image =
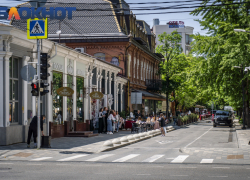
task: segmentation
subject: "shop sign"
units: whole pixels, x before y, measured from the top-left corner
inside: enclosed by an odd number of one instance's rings
[[[93,99],[102,99],[103,97],[103,93],[99,92],[92,92],[91,94],[90,92],[90,97]]]
[[[63,96],[72,96],[74,94],[74,90],[69,87],[62,87],[58,89],[56,90],[58,91],[56,91],[58,95]]]
[[[184,27],[184,22],[182,21],[169,21],[169,28],[184,28],[185,26]]]

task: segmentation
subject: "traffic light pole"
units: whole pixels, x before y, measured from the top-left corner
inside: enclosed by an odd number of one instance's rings
[[[37,52],[38,62],[37,67],[38,83],[38,104],[37,108],[38,106],[37,121],[38,121],[37,124],[37,149],[40,149],[41,142],[40,129],[40,117],[41,119],[40,114],[40,63],[41,65],[40,58],[40,41],[41,40],[37,39]]]

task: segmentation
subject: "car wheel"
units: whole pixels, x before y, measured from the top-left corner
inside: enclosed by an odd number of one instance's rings
[[[229,126],[231,129],[232,125],[232,124],[230,124]]]
[[[213,127],[216,127],[216,124],[213,124]]]

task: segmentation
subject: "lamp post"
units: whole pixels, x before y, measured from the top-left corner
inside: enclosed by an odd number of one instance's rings
[[[249,69],[250,71],[250,67],[245,67],[245,69],[243,64],[241,67],[237,66],[233,66],[236,68],[242,68],[242,85],[243,101],[243,125],[242,129],[246,129],[245,124],[246,124],[245,121],[245,97],[244,82],[243,80],[244,76],[244,71],[246,74]],[[243,29],[234,29],[235,32],[245,32],[250,33],[250,31],[247,31]]]

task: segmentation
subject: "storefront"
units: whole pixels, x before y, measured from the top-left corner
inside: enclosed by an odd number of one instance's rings
[[[95,107],[95,111],[98,112],[100,107],[104,106],[107,107],[107,98],[109,94],[113,97],[114,110],[118,110],[118,100],[119,94],[116,87],[120,87],[120,91],[124,91],[123,87],[128,81],[116,76],[121,69],[118,67],[105,61],[100,60],[87,54],[81,53],[73,49],[60,45],[48,40],[42,40],[42,52],[50,55],[51,59],[49,59],[50,67],[48,71],[50,74],[47,81],[50,85],[48,88],[49,93],[41,97],[41,114],[47,115],[44,124],[44,132],[47,136],[50,133],[57,135],[53,137],[60,137],[65,136],[65,124],[70,125],[68,130],[72,131],[76,130],[76,124],[82,123],[81,130],[88,130],[89,120],[93,119],[92,108],[92,100],[89,95],[93,91],[101,91],[105,93],[105,98],[100,101]],[[36,50],[36,40],[28,40],[26,32],[17,29],[12,26],[0,24],[0,91],[0,145],[7,145],[22,142],[26,142],[27,138],[28,127],[31,120],[37,113],[37,97],[31,95],[31,87],[30,83],[21,79],[20,72],[22,67],[29,64],[36,68],[37,57]],[[57,95],[57,90],[62,87],[70,87],[74,92],[71,97]],[[116,90],[111,93],[111,87]]]

